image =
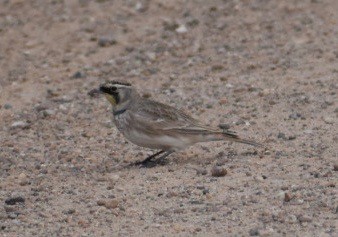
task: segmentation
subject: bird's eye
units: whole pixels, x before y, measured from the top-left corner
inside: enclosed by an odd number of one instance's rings
[[[117,89],[118,88],[114,86],[109,89],[112,91],[116,91]]]

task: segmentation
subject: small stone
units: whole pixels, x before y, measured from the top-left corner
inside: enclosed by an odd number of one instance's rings
[[[113,209],[117,207],[118,207],[119,203],[118,200],[114,199],[110,199],[106,200],[104,199],[99,200],[97,201],[97,205],[106,207],[108,209]]]
[[[284,200],[285,193],[282,191],[280,192],[278,192],[276,196],[276,198],[281,199],[279,200]]]
[[[188,31],[185,25],[181,24],[183,25],[181,25],[177,28],[175,30],[176,32],[182,34],[187,32]]]
[[[77,211],[73,208],[71,208],[69,209],[64,211],[64,214],[66,214],[70,215],[75,213]]]
[[[286,140],[287,139],[285,134],[281,132],[279,133],[278,133],[277,137],[280,139]]]
[[[293,119],[295,120],[300,118],[303,116],[299,113],[293,113],[288,116],[290,117],[288,118]]]
[[[112,209],[117,208],[119,204],[118,200],[114,199],[110,200],[108,200],[106,201],[104,206],[108,209]]]
[[[304,200],[302,199],[291,199],[293,200],[289,203],[292,205],[303,205],[304,204]]]
[[[240,119],[234,124],[239,125],[244,125],[245,123],[245,121],[241,119]]]
[[[177,197],[178,195],[178,193],[173,191],[169,192],[166,196],[168,198]]]
[[[5,204],[10,205],[14,205],[18,203],[23,203],[25,202],[25,198],[20,196],[16,196],[18,197],[12,197],[5,200]]]
[[[54,115],[55,115],[55,111],[50,109],[46,109],[46,110],[41,111],[41,113],[43,116],[44,117],[48,117]]]
[[[292,135],[288,137],[288,140],[295,140],[296,139],[296,135]]]
[[[305,132],[303,133],[308,134],[313,134],[313,130],[309,129],[303,131]]]
[[[29,180],[26,174],[25,173],[21,173],[18,177],[19,183],[21,186],[25,186],[25,185],[29,184]]]
[[[225,103],[226,105],[228,101],[226,97],[224,97],[219,100],[219,104],[224,105]]]
[[[105,200],[101,200],[103,199],[99,200],[98,199],[97,204],[99,206],[104,206],[105,204]]]
[[[259,230],[259,236],[263,237],[268,236],[272,236],[272,235],[274,232],[275,231],[271,228],[265,228],[267,229],[263,229]]]
[[[252,228],[254,229],[250,229],[249,234],[251,236],[258,236],[259,234],[259,229],[257,228]]]
[[[284,200],[285,202],[289,202],[292,198],[290,194],[287,192],[285,192],[284,196]]]
[[[335,163],[333,166],[333,170],[336,171],[338,171],[338,163]]]
[[[196,174],[199,175],[206,175],[207,174],[207,170],[203,168],[198,168],[200,169],[196,169]]]
[[[16,219],[18,216],[18,214],[13,212],[11,213],[9,213],[8,217],[11,219]]]
[[[291,214],[291,215],[288,216],[286,221],[290,224],[298,223],[297,222],[297,217],[296,216]]]
[[[20,128],[24,129],[29,127],[29,124],[27,122],[23,121],[15,121],[17,122],[13,122],[11,126],[12,129],[19,128]]]
[[[218,166],[214,166],[211,170],[211,175],[214,177],[222,177],[226,175],[227,174],[227,170],[223,167]]]
[[[325,116],[327,117],[323,117],[323,121],[328,124],[334,124],[335,120],[333,117]]]
[[[1,210],[0,213],[0,221],[7,219],[7,215],[4,210]]]
[[[82,71],[77,71],[77,72],[73,74],[72,78],[77,79],[84,78],[86,76],[85,73],[81,72]]]
[[[150,61],[155,61],[156,59],[156,53],[152,52],[147,52],[146,55]]]
[[[215,65],[214,64],[211,68],[212,71],[220,71],[224,69],[224,66],[219,64]]]
[[[101,47],[106,47],[111,46],[117,43],[117,42],[113,37],[109,36],[103,36],[99,38],[98,41],[98,45]]]
[[[11,109],[12,107],[12,105],[10,104],[6,104],[8,103],[4,104],[3,108],[4,106],[4,109]]]
[[[326,105],[330,105],[329,106],[334,104],[334,101],[331,99],[326,99],[325,102]]]
[[[271,94],[272,90],[270,89],[265,88],[265,90],[264,88],[261,92],[260,91],[258,95],[262,97],[265,96],[269,96],[267,95]]]
[[[7,213],[9,213],[18,211],[18,208],[16,206],[12,205],[4,205],[4,211]]]
[[[307,215],[300,215],[298,218],[299,221],[303,223],[304,222],[312,222],[312,217],[311,217]]]
[[[219,127],[220,128],[224,130],[228,130],[232,127],[228,124],[220,124],[218,125]]]
[[[264,181],[263,177],[259,175],[260,176],[255,176],[254,179],[255,181],[260,182]]]
[[[142,3],[143,2],[137,2],[135,6],[135,10],[139,12],[143,12],[147,9],[146,8]]]

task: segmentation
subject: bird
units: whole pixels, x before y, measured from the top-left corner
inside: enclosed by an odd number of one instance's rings
[[[134,163],[139,165],[146,166],[150,163],[157,157],[156,162],[160,162],[173,153],[184,149],[197,143],[223,140],[237,142],[260,147],[264,147],[260,143],[250,140],[240,138],[235,132],[219,127],[213,127],[205,125],[189,115],[184,111],[163,103],[143,97],[138,92],[130,83],[115,81],[105,81],[96,91],[105,96],[112,106],[112,118],[113,122],[119,131],[123,134],[126,139],[135,144],[142,147],[158,150],[159,151],[149,156],[142,161]]]

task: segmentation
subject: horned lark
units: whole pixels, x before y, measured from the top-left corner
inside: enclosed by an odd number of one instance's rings
[[[114,81],[108,81],[100,86],[99,91],[104,94],[112,106],[113,121],[118,129],[128,140],[137,145],[148,148],[160,150],[160,151],[148,157],[143,161],[137,163],[145,165],[154,158],[159,156],[158,160],[162,160],[173,152],[181,150],[196,143],[203,142],[225,140],[233,141],[247,144],[255,146],[263,146],[253,141],[240,138],[233,132],[219,128],[215,128],[204,125],[184,112],[168,105],[141,97],[136,90],[131,84]]]

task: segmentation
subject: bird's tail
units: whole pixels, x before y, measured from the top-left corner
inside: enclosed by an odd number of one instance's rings
[[[237,142],[254,146],[261,147],[265,147],[265,146],[259,143],[252,140],[247,139],[243,139],[238,136],[238,135],[233,132],[226,130],[227,131],[217,132],[214,133],[210,136],[211,140],[226,140],[230,141]]]

